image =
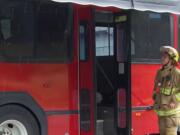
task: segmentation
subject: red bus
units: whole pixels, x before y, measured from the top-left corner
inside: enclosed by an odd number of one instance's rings
[[[159,60],[159,47],[163,45],[171,45],[178,48],[178,16],[166,13],[143,12],[132,10],[124,10],[113,7],[102,7],[87,5],[80,5],[72,3],[58,3],[50,1],[18,0],[1,0],[0,3],[0,135],[96,135],[135,135],[158,134],[157,119],[152,107],[153,102],[151,97],[154,77],[156,70],[160,67]]]

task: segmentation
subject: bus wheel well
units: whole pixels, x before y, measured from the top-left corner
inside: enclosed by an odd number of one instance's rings
[[[44,111],[39,105],[32,97],[32,96],[25,92],[0,92],[0,108],[1,106],[12,105],[17,105],[22,107],[28,111],[33,115],[37,122],[38,126],[39,126],[41,135],[45,135],[49,134],[47,132],[48,127],[47,129],[47,119],[46,115]]]

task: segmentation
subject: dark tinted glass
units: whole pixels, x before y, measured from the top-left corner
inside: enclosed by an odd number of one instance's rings
[[[160,46],[167,45],[172,45],[171,34],[171,26],[170,15],[168,14],[164,14],[149,12],[143,12],[137,11],[132,13],[132,19],[131,40],[131,44],[132,60],[137,62],[141,61],[145,62],[150,61],[154,61],[160,59],[160,55],[159,50]]]
[[[80,60],[82,61],[86,61],[87,59],[88,46],[87,35],[87,24],[81,24],[79,28],[79,39],[80,53]]]
[[[70,59],[71,55],[72,41],[72,18],[71,9],[69,5],[65,4],[61,4],[52,2],[44,3],[38,4],[40,3],[21,0],[16,0],[12,1],[8,0],[2,0],[0,3],[0,56],[9,60],[19,60],[17,61],[23,60],[28,61],[26,60],[47,61],[55,61],[66,62]]]

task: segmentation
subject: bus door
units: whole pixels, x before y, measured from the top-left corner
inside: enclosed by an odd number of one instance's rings
[[[113,12],[109,11],[100,10],[96,10],[95,13],[95,74],[95,80],[96,90],[95,88],[96,94],[96,135],[117,135],[116,125],[115,121],[115,98],[115,94],[117,87],[117,70],[116,72],[117,63],[115,59],[115,55],[114,51],[115,47],[114,40],[114,32],[115,28],[114,26],[113,19],[114,17]]]
[[[123,12],[116,14],[112,12],[106,11],[96,11],[95,14],[95,50],[96,53],[95,58],[95,69],[96,73],[95,77],[96,91],[96,135],[130,135],[130,119],[131,115],[130,106],[130,99],[131,101],[130,94],[130,68],[129,47],[129,32],[128,15]]]
[[[116,109],[115,114],[117,125],[118,134],[129,135],[131,135],[131,54],[130,41],[131,43],[130,34],[130,11],[128,12],[123,12],[125,11],[118,13],[117,12],[114,16],[115,30],[114,35],[115,33],[115,44],[116,48],[115,50],[117,66],[117,73],[118,71],[117,79],[118,83],[117,81],[116,101]]]

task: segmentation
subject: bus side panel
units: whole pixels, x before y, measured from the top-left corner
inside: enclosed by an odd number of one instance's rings
[[[157,117],[154,111],[152,110],[146,110],[145,108],[153,105],[152,95],[154,83],[154,79],[156,74],[156,72],[160,67],[160,65],[154,64],[149,65],[141,64],[132,64],[132,70],[131,68],[132,74],[132,97],[131,95],[132,103],[132,129],[133,135],[144,135],[150,133],[158,133],[158,124]]]
[[[78,115],[62,115],[60,116],[49,116],[48,119],[48,135],[79,135],[78,126]]]
[[[0,90],[3,90],[3,92],[8,91],[21,91],[29,93],[33,98],[43,109],[47,111],[54,110],[71,110],[69,103],[70,98],[69,95],[70,91],[68,85],[69,85],[68,80],[68,66],[66,65],[54,64],[10,64],[2,63],[4,64],[0,64],[0,71],[1,69],[0,76]]]
[[[71,135],[77,135],[79,130],[78,117],[78,102],[77,97],[78,99],[77,92],[76,94],[77,89],[71,90],[68,86],[73,85],[73,81],[69,82],[69,78],[68,72],[70,73],[74,71],[69,69],[68,65],[62,64],[18,64],[2,63],[0,66],[1,73],[0,71],[0,88],[1,92],[24,92],[30,95],[34,99],[36,103],[40,105],[41,107],[47,114],[52,113],[48,118],[48,135],[63,134],[66,132],[71,132]],[[76,87],[75,83],[73,87]]]

